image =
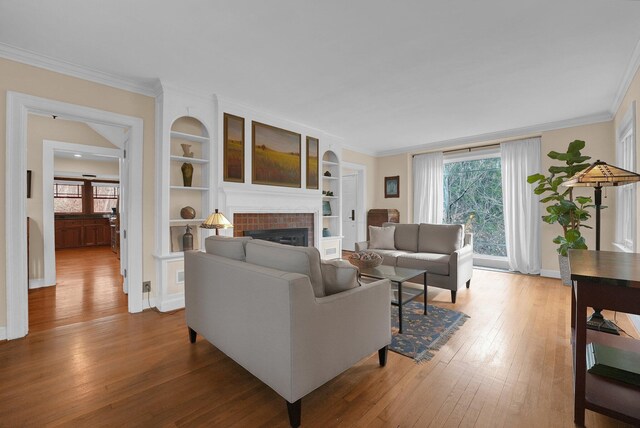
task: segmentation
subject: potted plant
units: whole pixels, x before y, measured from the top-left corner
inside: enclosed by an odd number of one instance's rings
[[[562,228],[562,234],[554,238],[553,242],[559,245],[557,251],[559,255],[560,269],[562,280],[565,285],[571,285],[567,253],[569,249],[588,249],[585,240],[580,231],[581,227],[592,228],[583,223],[592,216],[587,209],[594,207],[591,197],[578,196],[574,198],[572,187],[565,187],[561,185],[577,173],[587,168],[590,164],[585,162],[592,158],[581,154],[581,150],[585,147],[585,141],[575,140],[569,144],[566,152],[562,153],[554,151],[549,152],[547,156],[561,164],[549,167],[547,176],[539,173],[531,175],[526,180],[531,184],[537,183],[534,193],[538,195],[547,195],[539,201],[544,204],[550,203],[546,208],[547,214],[542,217],[543,221],[549,224],[558,223]]]

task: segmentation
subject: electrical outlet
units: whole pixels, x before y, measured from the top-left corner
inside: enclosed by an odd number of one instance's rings
[[[151,282],[149,281],[144,281],[143,284],[143,293],[146,293],[151,291]]]

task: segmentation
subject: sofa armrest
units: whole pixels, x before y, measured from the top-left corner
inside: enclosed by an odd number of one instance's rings
[[[368,249],[369,247],[369,241],[363,241],[361,242],[356,242],[355,245],[355,250],[358,251],[363,251]]]
[[[324,297],[311,300],[305,298],[303,287],[291,287],[292,298],[291,305],[291,325],[292,337],[291,341],[292,363],[292,399],[296,400],[331,379],[363,358],[388,345],[391,341],[390,310],[390,280],[379,280],[347,291]]]
[[[460,249],[452,253],[450,260],[450,275],[456,284],[456,288],[455,289],[463,287],[466,282],[471,279],[473,268],[473,248],[471,244],[467,244]]]

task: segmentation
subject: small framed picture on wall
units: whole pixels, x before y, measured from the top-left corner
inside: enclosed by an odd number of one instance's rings
[[[399,176],[395,176],[391,177],[385,177],[384,192],[386,198],[399,198]]]

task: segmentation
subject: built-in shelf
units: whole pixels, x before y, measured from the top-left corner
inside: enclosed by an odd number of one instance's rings
[[[324,165],[340,166],[338,165],[340,164],[336,162],[323,160],[322,163]]]
[[[325,215],[322,217],[326,219],[335,218],[339,218],[339,216],[335,215]]]
[[[209,189],[205,187],[195,187],[175,186],[170,186],[170,189],[173,190],[182,190],[201,191],[208,191]]]
[[[207,143],[210,141],[208,137],[201,136],[175,131],[171,131],[171,138],[174,138],[186,140],[193,142],[202,143]]]
[[[339,239],[343,238],[343,236],[339,236],[335,235],[337,236],[325,236],[321,237],[321,240],[328,240],[332,239],[341,238]]]
[[[209,162],[209,161],[205,159],[195,158],[186,157],[182,156],[177,156],[173,155],[169,157],[172,161],[183,162],[191,163],[196,164],[205,164]]]
[[[330,180],[339,180],[339,177],[329,176],[324,176],[323,174],[323,179]]]
[[[205,221],[206,219],[199,218],[189,219],[184,219],[180,218],[182,219],[172,219],[171,218],[170,223],[201,223]]]
[[[323,195],[323,199],[338,199],[338,197],[336,196],[329,196]]]

